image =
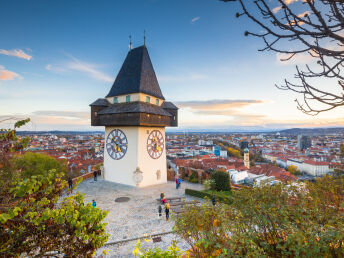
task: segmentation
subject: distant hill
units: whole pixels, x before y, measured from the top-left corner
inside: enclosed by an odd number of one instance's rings
[[[281,134],[296,135],[301,135],[299,134],[306,135],[320,135],[339,134],[344,134],[344,129],[343,127],[337,128],[296,128],[288,129],[280,131]]]
[[[52,131],[17,131],[16,134],[19,135],[52,135],[50,134],[57,135],[87,135],[100,134],[104,134],[104,131],[59,131],[56,130]]]

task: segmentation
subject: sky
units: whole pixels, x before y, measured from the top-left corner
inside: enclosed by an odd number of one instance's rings
[[[235,13],[240,9],[237,4],[220,2],[215,0],[142,0],[90,1],[86,0],[30,1],[2,0],[0,6],[0,118],[1,126],[7,126],[14,122],[10,118],[31,117],[31,122],[22,129],[27,130],[103,130],[103,128],[90,126],[90,103],[107,95],[128,51],[129,35],[132,35],[133,47],[137,47],[143,44],[143,31],[146,30],[146,44],[163,94],[167,100],[175,103],[179,108],[179,130],[196,129],[231,130],[235,129],[250,130],[266,130],[299,127],[315,127],[344,126],[343,107],[315,116],[310,116],[298,111],[294,100],[300,96],[291,92],[278,90],[274,85],[283,83],[285,78],[293,79],[296,64],[305,65],[308,61],[307,57],[301,56],[290,62],[280,62],[277,53],[257,51],[264,44],[258,39],[244,36],[244,31],[257,28],[245,18],[235,19]],[[321,82],[324,87],[332,87],[328,81]]]

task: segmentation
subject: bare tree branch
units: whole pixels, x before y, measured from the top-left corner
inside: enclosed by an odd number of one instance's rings
[[[299,55],[305,55],[310,57],[310,61],[302,68],[296,65],[296,72],[295,77],[300,83],[293,83],[286,79],[283,85],[275,85],[279,89],[292,91],[302,95],[301,100],[295,100],[297,104],[298,109],[307,114],[312,115],[316,115],[321,112],[328,111],[340,106],[344,106],[344,76],[343,72],[344,64],[344,0],[297,0],[293,1],[281,0],[219,0],[225,2],[238,2],[242,12],[236,14],[237,18],[245,16],[259,26],[262,32],[245,32],[245,36],[252,36],[261,38],[265,46],[258,51],[272,51],[281,54],[285,54],[285,57],[280,57],[280,61],[284,62],[292,60]],[[318,86],[314,86],[314,78],[328,78],[326,85]],[[331,82],[337,87],[329,87]]]

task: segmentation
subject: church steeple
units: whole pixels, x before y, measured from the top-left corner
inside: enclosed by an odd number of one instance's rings
[[[136,93],[144,93],[164,100],[165,99],[161,91],[155,72],[149,56],[148,51],[145,45],[138,47],[133,49],[129,51],[125,60],[116,78],[110,91],[106,97],[110,97],[127,94]]]

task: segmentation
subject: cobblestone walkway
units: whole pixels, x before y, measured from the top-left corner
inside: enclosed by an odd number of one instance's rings
[[[160,197],[160,193],[164,192],[166,197],[184,197],[187,202],[195,199],[184,194],[185,188],[196,189],[202,189],[202,185],[182,182],[181,187],[177,190],[174,182],[169,182],[165,184],[141,188],[135,188],[106,181],[98,177],[98,181],[93,181],[93,179],[87,180],[83,182],[78,186],[77,190],[85,194],[85,203],[91,202],[95,199],[99,208],[110,211],[105,220],[107,224],[107,232],[111,235],[108,242],[116,241],[143,236],[145,234],[149,235],[158,233],[171,231],[173,226],[173,222],[158,218],[158,202],[155,200]],[[131,253],[137,241],[124,243],[123,245],[104,248],[98,251],[96,256],[100,256],[103,249],[109,249],[108,257],[131,257]],[[157,246],[166,249],[175,238],[173,234],[161,236],[163,242],[153,243],[152,242],[147,243],[143,241],[145,247],[151,248]],[[114,202],[117,197],[128,197],[131,199],[127,202]],[[186,248],[185,243],[179,243],[179,246],[184,249]]]

